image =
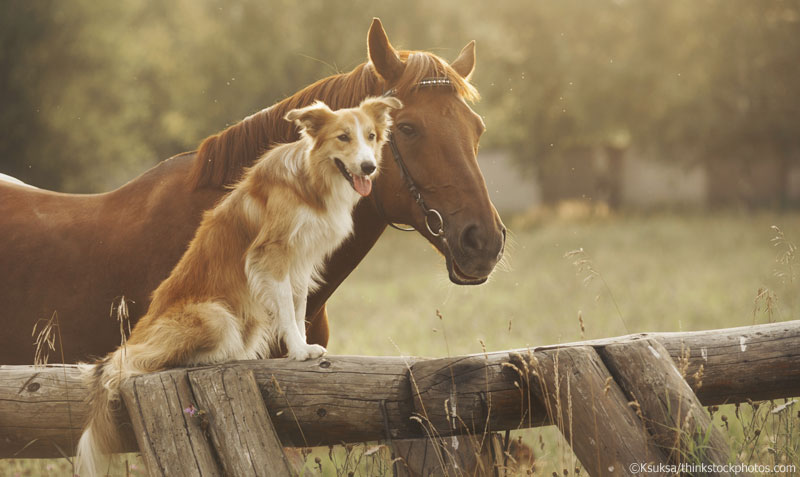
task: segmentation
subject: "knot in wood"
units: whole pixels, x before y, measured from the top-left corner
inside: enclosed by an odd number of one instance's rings
[[[319,366],[324,369],[330,368],[331,364],[331,362],[326,359],[324,359],[320,361]]]
[[[317,413],[318,416],[320,417],[324,417],[328,414],[327,413],[326,409],[322,408],[318,408]]]
[[[30,392],[35,392],[39,390],[41,386],[39,383],[33,382],[34,383],[30,383],[27,387],[27,391]]]

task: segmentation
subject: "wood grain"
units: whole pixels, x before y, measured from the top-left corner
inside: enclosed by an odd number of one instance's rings
[[[417,358],[334,356],[299,363],[283,359],[243,362],[228,365],[253,372],[275,428],[285,446],[321,445],[386,439],[386,428],[380,403],[384,400],[391,438],[426,437],[425,429],[413,416],[425,416],[439,435],[459,434],[467,430],[505,430],[547,424],[549,420],[543,404],[521,392],[518,374],[506,365],[512,352],[502,352],[429,360]],[[800,395],[800,321],[698,332],[643,334],[517,351],[521,356],[531,352],[550,354],[564,348],[589,346],[600,351],[606,346],[644,339],[654,339],[663,345],[678,367],[685,367],[688,381],[703,405],[763,400]],[[0,457],[59,457],[72,454],[88,409],[82,400],[86,393],[76,367],[68,365],[37,368],[22,366],[0,366]],[[459,419],[454,425],[445,412],[445,400],[455,405]],[[703,367],[702,387],[691,378]]]
[[[121,388],[121,394],[129,413],[138,445],[151,476],[219,476],[223,475],[215,457],[215,451],[206,438],[206,430],[202,416],[193,416],[185,410],[193,405],[195,400],[185,370],[172,370],[158,373],[140,376],[125,382]]]
[[[514,364],[531,376],[526,384],[532,392],[545,402],[546,409],[551,421],[558,427],[589,475],[618,476],[637,475],[631,471],[631,465],[640,463],[667,464],[666,457],[650,438],[643,423],[628,404],[628,400],[613,379],[594,348],[587,346],[559,348],[556,352],[537,352],[530,355],[518,355],[511,357]]]
[[[221,462],[224,475],[237,476],[249,476],[291,475],[289,464],[283,450],[281,442],[276,433],[251,370],[244,371],[233,367],[220,367],[189,372],[189,378],[197,403],[197,407],[208,416],[210,437]]]
[[[627,400],[634,402],[653,441],[665,452],[670,463],[676,465],[683,462],[710,464],[727,464],[731,454],[726,438],[719,429],[713,426],[709,415],[672,361],[664,359],[668,354],[666,348],[655,340],[637,340],[628,343],[608,345],[600,351],[604,361],[617,382],[624,391]],[[729,473],[710,473],[707,475],[732,475]]]

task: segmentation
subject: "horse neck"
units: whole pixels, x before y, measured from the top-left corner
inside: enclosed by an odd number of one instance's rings
[[[371,198],[359,200],[354,209],[353,214],[354,229],[352,235],[345,241],[337,252],[330,256],[323,273],[321,287],[309,296],[307,307],[307,316],[315,316],[339,285],[346,279],[372,248],[388,225],[377,212]]]
[[[204,140],[197,152],[196,160],[190,179],[191,183],[195,188],[220,187],[234,183],[240,178],[244,168],[248,167],[262,154],[276,144],[296,141],[299,137],[295,125],[283,118],[291,110],[309,105],[316,100],[320,100],[333,109],[354,107],[367,96],[381,94],[384,84],[366,65],[361,65],[349,73],[332,76],[321,80],[309,86],[292,96],[272,106],[250,116],[223,131]]]

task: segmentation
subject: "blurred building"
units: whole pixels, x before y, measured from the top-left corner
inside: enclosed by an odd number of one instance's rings
[[[664,161],[641,153],[581,148],[568,155],[555,171],[550,171],[545,178],[522,173],[510,154],[500,150],[481,151],[479,160],[491,196],[498,210],[511,213],[524,211],[536,206],[574,200],[603,202],[614,208],[642,209],[728,207],[792,207],[800,205],[800,161],[780,163],[775,160],[764,159],[747,161],[723,160],[690,163],[686,161]]]

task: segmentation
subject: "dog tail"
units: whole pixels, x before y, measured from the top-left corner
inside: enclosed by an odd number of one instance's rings
[[[112,454],[121,450],[121,438],[117,428],[116,412],[120,406],[119,388],[122,381],[128,377],[124,371],[122,364],[124,349],[120,348],[115,351],[93,365],[85,367],[83,378],[89,390],[88,400],[89,408],[89,413],[87,421],[77,447],[76,462],[76,472],[82,477],[94,477],[100,475],[105,475]]]

